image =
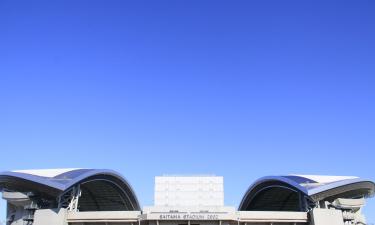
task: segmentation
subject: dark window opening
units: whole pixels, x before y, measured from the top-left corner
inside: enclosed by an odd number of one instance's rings
[[[246,210],[251,211],[301,211],[301,206],[300,195],[298,192],[288,188],[279,186],[274,186],[272,187],[268,187],[258,192],[253,198],[248,205]]]
[[[118,186],[111,182],[103,180],[95,180],[87,183],[81,184],[80,189],[81,187],[81,195],[79,199],[79,205],[78,207],[79,211],[123,211],[132,210],[132,207],[127,196]]]

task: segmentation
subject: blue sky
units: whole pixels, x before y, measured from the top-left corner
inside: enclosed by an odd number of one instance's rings
[[[153,204],[153,176],[164,174],[217,174],[225,177],[226,204],[237,206],[247,187],[258,177],[266,175],[290,174],[355,175],[375,180],[374,168],[375,130],[375,27],[375,1],[94,1],[4,1],[0,1],[0,150],[2,157],[0,170],[73,167],[114,169],[124,174],[133,185],[143,206]],[[366,212],[370,221],[375,222],[375,201],[370,199]],[[2,201],[0,208],[4,219],[4,205]]]

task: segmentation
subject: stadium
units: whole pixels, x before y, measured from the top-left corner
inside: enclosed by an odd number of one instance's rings
[[[262,177],[250,185],[237,207],[224,205],[224,192],[223,177],[215,176],[155,176],[155,184],[154,205],[141,207],[137,197],[129,182],[120,174],[112,170],[96,169],[49,169],[45,170],[31,170],[9,171],[0,173],[0,188],[3,199],[7,201],[7,225],[149,225],[250,225],[254,224],[263,225],[291,224],[296,225],[348,225],[367,224],[361,210],[365,204],[366,198],[374,196],[375,186],[373,181],[356,177],[295,175]]]

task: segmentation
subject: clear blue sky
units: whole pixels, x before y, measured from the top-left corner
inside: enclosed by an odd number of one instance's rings
[[[182,1],[68,1],[33,1],[1,0],[0,5],[0,143],[1,159],[0,170],[73,167],[114,169],[125,175],[134,187],[143,206],[153,204],[153,176],[164,174],[192,174],[211,173],[225,176],[226,204],[237,206],[248,185],[260,176],[295,173],[300,174],[353,175],[374,179],[375,117],[375,1]],[[366,211],[369,220],[375,222],[375,200],[371,200]],[[0,210],[4,211],[3,201]]]

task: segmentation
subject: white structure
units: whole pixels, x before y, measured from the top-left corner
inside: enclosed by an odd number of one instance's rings
[[[366,198],[375,195],[375,185],[374,181],[353,177],[321,176],[301,175],[269,176],[258,179],[249,187],[237,209],[232,206],[224,206],[223,178],[214,176],[167,176],[155,178],[155,205],[141,208],[136,195],[128,182],[118,173],[110,170],[94,169],[63,169],[59,170],[42,170],[8,171],[0,173],[0,189],[2,196],[7,202],[7,225],[162,225],[365,225],[366,221],[362,211]]]
[[[219,176],[155,176],[155,182],[154,205],[158,206],[224,206],[224,196],[223,177]]]

